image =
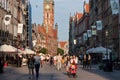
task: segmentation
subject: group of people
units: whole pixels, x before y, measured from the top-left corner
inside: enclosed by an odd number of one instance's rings
[[[29,72],[29,76],[30,80],[32,78],[34,78],[34,70],[35,68],[36,75],[36,79],[38,79],[39,75],[39,71],[40,67],[43,67],[44,62],[50,63],[50,65],[54,65],[58,71],[62,69],[63,68],[65,69],[66,66],[66,72],[68,75],[68,76],[72,75],[74,77],[76,76],[79,60],[80,59],[76,56],[75,55],[71,56],[69,55],[63,56],[59,54],[54,56],[50,55],[52,56],[44,55],[44,56],[39,54],[39,52],[35,52],[37,53],[34,55],[32,54],[27,57],[27,63]],[[91,61],[91,57],[88,53],[87,55],[85,54],[82,59],[81,61],[83,64],[83,68],[88,68],[88,66],[92,67],[90,65]],[[4,66],[4,62],[2,58],[0,58],[0,73],[4,72],[3,71]],[[17,66],[20,66],[21,64],[21,62],[18,62]],[[17,59],[19,59],[18,56]]]
[[[89,54],[84,54],[83,57],[83,62],[82,60],[83,66],[83,68],[88,68],[86,69],[90,68],[91,70],[91,55]]]
[[[70,77],[71,74],[73,77],[77,77],[76,76],[78,65],[78,57],[76,56],[68,56],[66,62],[66,71],[69,77]]]
[[[38,80],[39,74],[39,70],[41,63],[41,61],[38,51],[35,56],[31,55],[29,57],[27,62],[29,71],[29,79],[34,78],[34,69],[35,67],[36,76],[36,80]]]
[[[69,55],[65,56],[61,56],[60,54],[57,55],[52,57],[50,61],[50,65],[52,61],[52,63],[55,67],[56,65],[57,70],[61,70],[61,69],[66,67],[66,72],[70,77],[70,74],[73,75],[74,78],[76,75],[78,63],[78,57],[74,55],[75,56],[67,56]]]

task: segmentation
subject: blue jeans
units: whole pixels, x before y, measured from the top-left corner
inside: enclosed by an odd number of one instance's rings
[[[39,72],[40,64],[35,64],[35,65],[36,77],[37,79],[39,76]]]

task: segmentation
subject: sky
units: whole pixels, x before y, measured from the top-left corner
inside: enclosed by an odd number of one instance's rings
[[[58,23],[58,40],[61,41],[68,41],[69,39],[69,19],[71,13],[71,17],[72,15],[73,17],[76,12],[82,13],[83,11],[83,7],[84,1],[86,1],[87,4],[89,1],[89,0],[54,0],[55,3],[54,8],[55,8],[54,13],[55,18],[54,19],[54,23]],[[30,0],[30,1],[32,8],[32,23],[41,24],[43,23],[43,0]]]

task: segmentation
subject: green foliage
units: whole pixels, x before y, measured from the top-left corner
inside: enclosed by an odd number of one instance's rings
[[[47,49],[43,47],[44,48],[41,48],[39,52],[45,54],[47,54]]]
[[[57,49],[57,54],[59,54],[63,55],[64,54],[64,50],[60,48]]]

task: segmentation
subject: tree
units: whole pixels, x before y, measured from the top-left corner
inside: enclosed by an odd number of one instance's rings
[[[61,53],[59,54],[63,55],[64,54],[64,50],[60,48],[57,49],[57,54]]]
[[[47,49],[45,48],[41,48],[39,52],[45,54],[47,54]]]

